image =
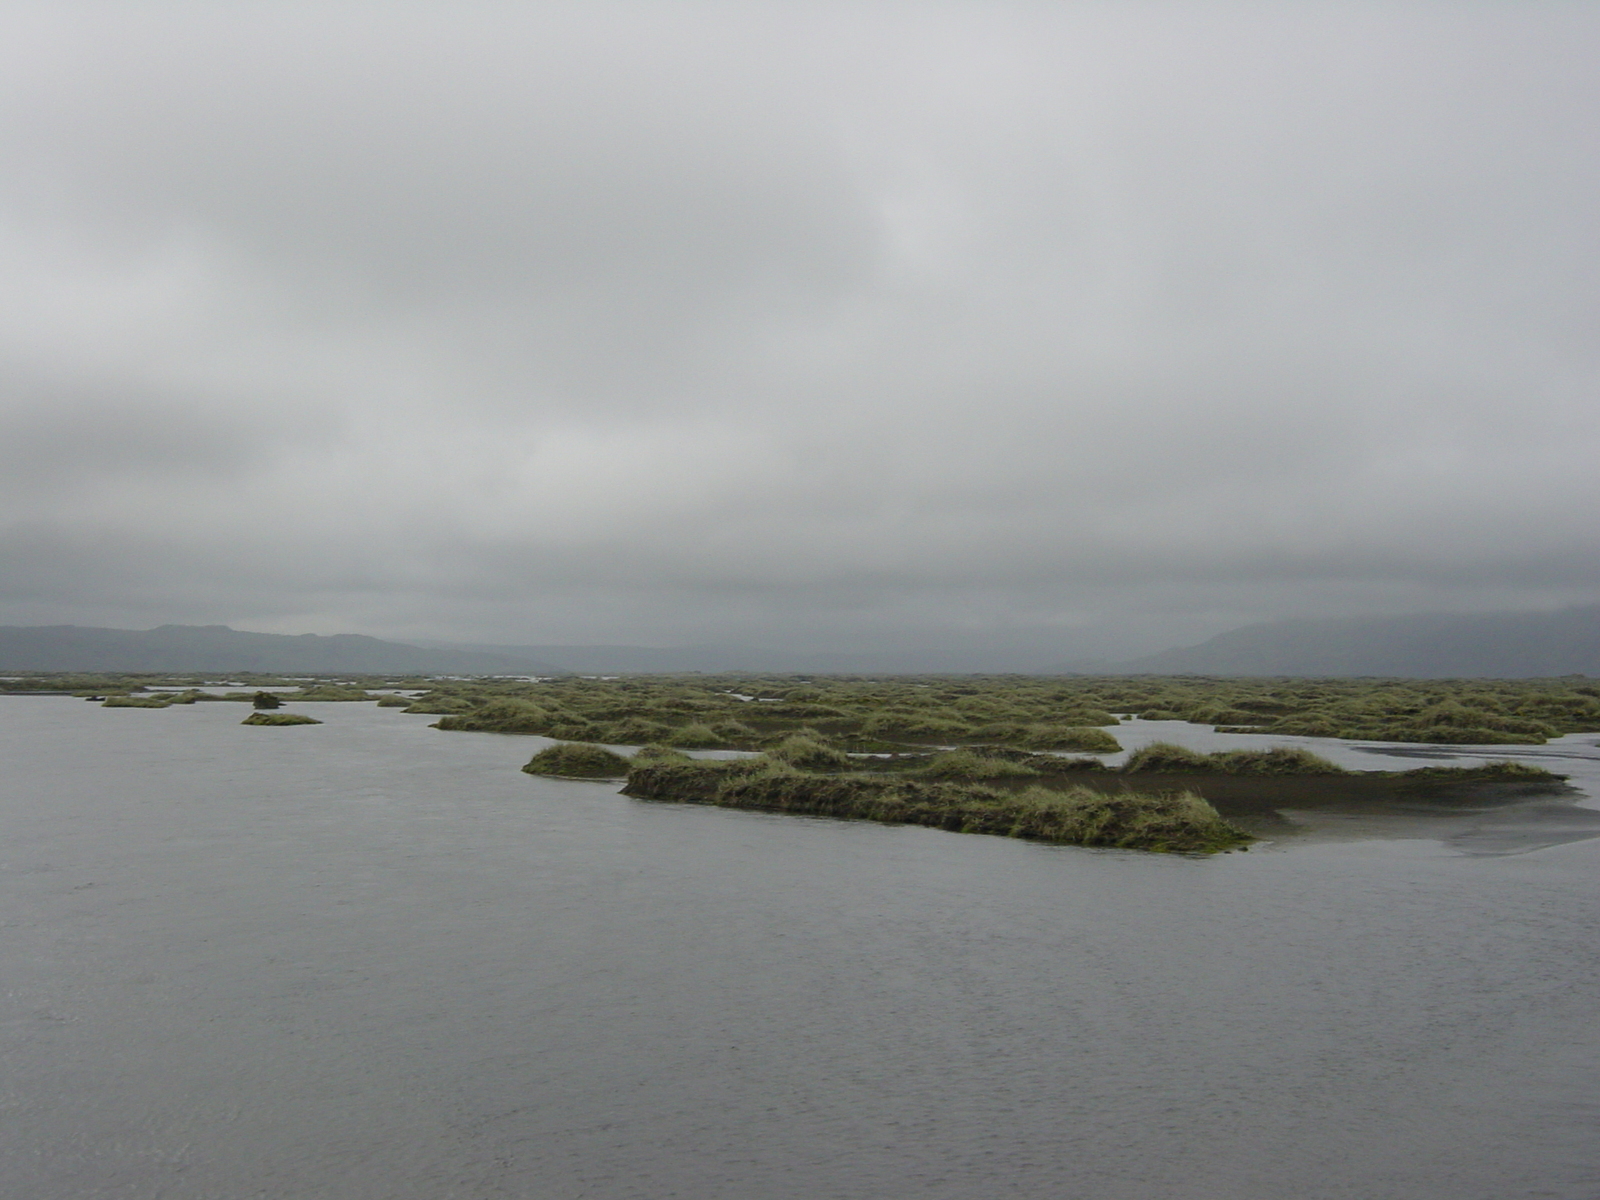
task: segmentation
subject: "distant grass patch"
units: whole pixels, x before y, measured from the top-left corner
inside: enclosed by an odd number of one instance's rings
[[[167,708],[173,703],[172,697],[165,695],[111,695],[104,700],[102,707],[115,708]]]
[[[591,779],[614,779],[626,776],[629,770],[629,760],[601,746],[585,743],[562,742],[546,748],[535,754],[522,768],[524,772],[535,775]]]
[[[447,710],[435,727],[446,730],[556,735],[546,732],[562,722],[562,718],[531,702],[514,698],[502,698],[488,701],[477,706],[435,703],[426,708],[412,703],[407,712],[436,712]]]
[[[279,711],[255,711],[245,718],[240,724],[258,726],[282,726],[320,724],[320,720],[299,713]]]
[[[1115,713],[1139,713],[1152,720],[1189,720],[1231,731],[1423,743],[1537,743],[1557,734],[1600,730],[1600,688],[1571,680],[1357,680],[1119,677],[811,677],[801,682],[790,676],[730,675],[451,681],[361,681],[367,686],[431,688],[408,709],[448,717],[439,728],[537,734],[566,741],[635,745],[662,743],[681,747],[760,750],[807,731],[836,750],[879,753],[981,744],[1063,752],[1112,753]],[[105,693],[142,681],[130,678],[105,681]],[[351,686],[351,681],[334,679],[318,687]]]
[[[363,687],[326,683],[320,683],[303,689],[287,698],[294,700],[322,702],[344,702],[365,701],[373,699]]]

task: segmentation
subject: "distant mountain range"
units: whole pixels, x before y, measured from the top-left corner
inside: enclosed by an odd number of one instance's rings
[[[918,662],[928,656],[795,652],[744,646],[695,645],[659,648],[629,645],[472,645],[455,648],[555,663],[575,674],[704,673],[746,672],[784,674],[885,674],[941,671],[948,668]],[[450,644],[430,641],[422,644],[444,648]]]
[[[1118,673],[1282,676],[1384,676],[1421,678],[1482,677],[1515,678],[1579,674],[1600,676],[1600,604],[1540,613],[1442,614],[1314,620],[1290,620],[1252,625],[1218,635],[1203,643],[1094,669]]]
[[[64,626],[0,627],[0,672],[254,673],[288,675],[365,674],[392,675],[548,675],[564,673],[557,667],[516,657],[456,649],[425,648],[358,635],[283,635],[238,631],[222,625],[196,626],[168,625],[146,631]]]
[[[0,627],[0,673],[91,672],[436,675],[522,675],[757,672],[777,674],[880,674],[978,671],[952,655],[804,653],[726,646],[645,647],[621,645],[413,645],[358,635],[281,635],[238,631],[225,626],[167,626],[145,631],[70,626]],[[1051,666],[1047,653],[1037,655],[1037,673],[1333,676],[1452,677],[1528,677],[1579,674],[1600,676],[1600,604],[1547,613],[1444,614],[1271,622],[1243,627],[1197,645],[1121,662]],[[991,664],[989,670],[1027,671],[1010,655],[1006,666]]]

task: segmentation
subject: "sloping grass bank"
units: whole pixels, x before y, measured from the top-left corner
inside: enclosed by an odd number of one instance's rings
[[[622,793],[637,798],[901,824],[915,824],[957,832],[991,834],[1078,845],[1186,853],[1210,853],[1244,846],[1254,839],[1224,820],[1209,803],[1191,792],[1164,794],[1095,791],[1080,786],[1057,790],[1036,786],[1015,792],[934,780],[808,774],[771,759],[737,762],[647,762],[631,768]]]
[[[522,770],[529,774],[555,777],[589,779],[616,779],[624,777],[629,772],[630,760],[601,746],[582,743],[558,743],[535,754]]]

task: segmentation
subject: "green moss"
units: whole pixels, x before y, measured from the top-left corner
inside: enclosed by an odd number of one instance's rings
[[[1090,708],[1080,708],[1055,714],[1052,723],[1071,727],[1092,726],[1114,726],[1120,724],[1119,719],[1113,714],[1102,709]]]
[[[1299,747],[1279,747],[1263,750],[1234,750],[1206,754],[1170,743],[1158,742],[1146,746],[1130,755],[1121,770],[1128,773],[1184,773],[1213,772],[1242,775],[1279,775],[1300,774],[1336,775],[1348,773],[1329,760]]]
[[[632,717],[609,723],[602,723],[596,727],[596,735],[592,740],[615,745],[642,745],[657,742],[671,733],[671,726],[663,722],[639,717]]]
[[[670,730],[660,739],[664,744],[684,748],[719,748],[725,745],[724,739],[709,725],[699,722],[695,722],[681,728]]]
[[[1202,771],[1212,768],[1207,755],[1173,743],[1163,742],[1154,742],[1134,751],[1124,763],[1121,769],[1126,773],[1151,772],[1163,772],[1172,773]]]
[[[642,798],[928,826],[960,832],[993,834],[1074,844],[1170,852],[1207,853],[1247,844],[1252,838],[1225,822],[1207,802],[1191,793],[1151,795],[1132,792],[1104,793],[1081,788],[1057,790],[1035,786],[1016,794],[966,784],[857,775],[823,776],[794,771],[785,764],[645,764],[630,771],[623,793]]]
[[[1481,764],[1450,767],[1429,767],[1398,773],[1406,779],[1418,782],[1478,782],[1483,781],[1534,782],[1560,782],[1569,777],[1537,766],[1506,760]]]
[[[903,709],[879,712],[867,718],[860,726],[862,733],[892,741],[907,741],[925,744],[948,744],[965,740],[974,733],[974,727],[963,721]]]
[[[282,726],[320,724],[319,720],[299,713],[279,711],[255,711],[245,718],[240,724],[259,726]]]
[[[1040,774],[1028,761],[1036,756],[1002,757],[983,754],[964,748],[935,754],[918,770],[918,774],[931,779],[962,780],[984,780],[1025,777],[1036,778]]]
[[[728,675],[607,679],[497,680],[436,684],[410,710],[465,719],[442,722],[442,728],[537,733],[566,740],[622,744],[668,741],[690,747],[760,749],[810,726],[835,748],[861,752],[980,743],[1042,748],[1047,744],[1038,731],[1111,727],[1116,712],[1139,712],[1152,719],[1190,718],[1228,730],[1415,742],[1535,744],[1555,734],[1600,730],[1600,699],[1569,680],[1474,681],[1153,678],[901,677],[883,678],[813,677],[802,682],[775,676]],[[145,685],[146,677],[120,677],[95,695]],[[510,701],[523,717],[506,721],[483,709]],[[1085,742],[1067,741],[1051,748],[1099,752]],[[423,686],[423,681],[373,681],[370,686]],[[542,725],[530,709],[550,714]]]
[[[1082,753],[1116,753],[1121,751],[1122,747],[1116,738],[1101,728],[1039,725],[1030,728],[1020,743],[1024,747],[1041,750],[1064,750]]]
[[[690,756],[672,747],[659,744],[644,745],[635,752],[630,761],[631,764],[640,765],[647,763],[660,763],[664,762],[687,763],[694,761]]]
[[[521,770],[529,774],[573,778],[621,778],[629,772],[629,760],[601,746],[582,743],[559,743],[539,751]]]
[[[305,688],[288,698],[299,701],[332,702],[346,702],[364,701],[373,699],[364,688],[346,685],[322,683]]]
[[[439,690],[434,690],[414,699],[406,709],[408,713],[432,715],[452,715],[470,712],[473,708],[486,702],[487,697],[470,697],[464,694]]]
[[[445,715],[435,724],[438,729],[485,732],[557,735],[548,731],[564,723],[545,709],[524,700],[507,698],[494,700]],[[416,705],[407,711],[417,711]]]
[[[835,772],[848,769],[853,765],[849,755],[830,746],[808,731],[790,736],[765,752],[772,759],[786,763],[798,770],[816,772]]]
[[[1216,752],[1208,756],[1217,769],[1232,774],[1255,774],[1272,775],[1305,774],[1326,775],[1347,773],[1345,769],[1325,758],[1301,747],[1276,747],[1263,750],[1240,750]]]

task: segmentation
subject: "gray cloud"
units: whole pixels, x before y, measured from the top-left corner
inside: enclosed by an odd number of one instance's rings
[[[0,363],[0,621],[232,621],[258,628],[517,641],[739,639],[820,648],[939,641],[1120,653],[1275,615],[1566,604],[1600,595],[1597,381],[1600,17],[1577,5],[1247,5],[350,5],[12,5],[0,19]]]

